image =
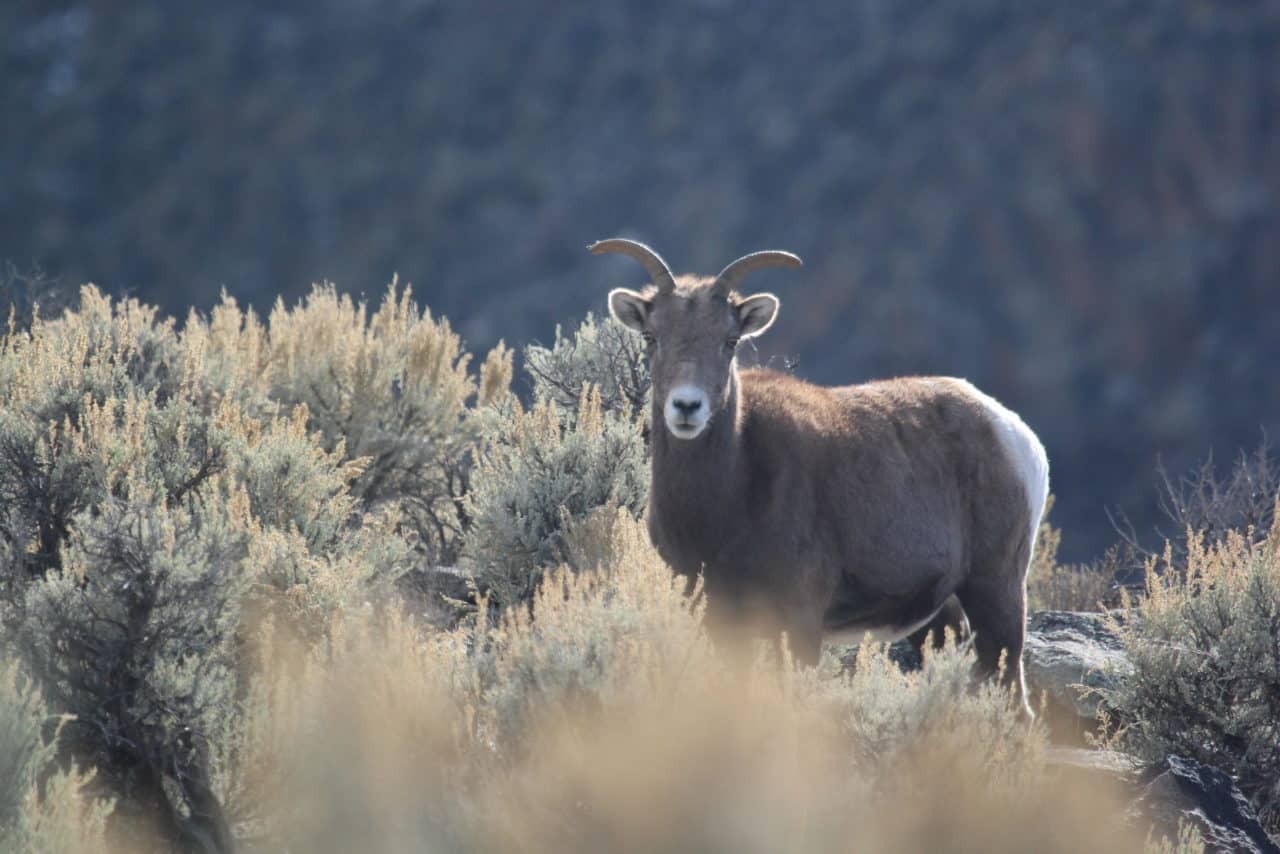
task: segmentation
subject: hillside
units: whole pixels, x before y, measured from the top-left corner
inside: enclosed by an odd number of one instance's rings
[[[780,320],[761,354],[795,360],[799,373],[827,383],[922,371],[966,375],[1025,415],[1049,446],[1067,557],[1090,557],[1114,539],[1102,506],[1123,506],[1143,531],[1155,520],[1151,471],[1158,455],[1176,472],[1213,446],[1223,458],[1280,426],[1274,367],[1280,360],[1280,62],[1280,6],[1264,2],[1071,5],[1003,0],[785,6],[723,2],[607,2],[548,11],[543,5],[379,0],[272,4],[113,4],[81,1],[4,4],[0,18],[0,257],[76,285],[89,280],[177,312],[212,306],[221,288],[264,311],[327,278],[346,291],[377,294],[397,271],[475,347],[552,339],[556,322],[602,308],[606,287],[637,280],[630,266],[587,257],[584,244],[618,232],[650,241],[677,267],[709,272],[745,251],[775,245],[806,258],[803,274],[761,278],[785,300]]]

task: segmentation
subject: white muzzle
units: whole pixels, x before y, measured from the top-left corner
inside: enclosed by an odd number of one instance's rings
[[[710,402],[706,393],[697,386],[682,384],[672,389],[668,395],[664,407],[664,418],[667,428],[672,435],[679,439],[690,440],[701,434],[710,420]]]

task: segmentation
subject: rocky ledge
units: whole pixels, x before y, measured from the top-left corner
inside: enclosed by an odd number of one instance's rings
[[[1028,687],[1036,703],[1042,699],[1049,725],[1059,740],[1082,744],[1082,734],[1093,731],[1102,702],[1100,690],[1110,687],[1130,669],[1119,638],[1108,628],[1106,615],[1091,612],[1044,611],[1031,614],[1028,619],[1028,631],[1024,655],[1024,665]]]

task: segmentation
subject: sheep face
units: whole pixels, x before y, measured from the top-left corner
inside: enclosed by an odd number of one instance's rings
[[[780,303],[771,293],[745,297],[717,288],[714,279],[681,278],[668,292],[649,287],[644,293],[620,288],[610,292],[609,308],[615,319],[644,336],[650,361],[655,404],[661,404],[662,420],[669,433],[676,439],[690,441],[699,438],[717,418],[727,417],[733,383],[736,351],[740,341],[761,334],[772,324]]]

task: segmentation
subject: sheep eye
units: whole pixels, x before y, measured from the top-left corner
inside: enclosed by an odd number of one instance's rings
[[[736,348],[740,340],[738,337],[731,337],[726,340],[725,347],[729,352],[733,352]]]
[[[656,345],[656,336],[648,331],[641,334],[646,347],[652,347]]]

